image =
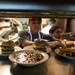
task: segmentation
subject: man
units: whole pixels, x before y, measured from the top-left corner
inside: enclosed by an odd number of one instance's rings
[[[30,18],[29,20],[29,24],[30,30],[28,31],[22,30],[24,31],[19,32],[20,39],[19,40],[21,46],[23,47],[27,45],[32,45],[36,39],[42,39],[50,41],[54,41],[55,40],[52,36],[44,34],[45,33],[40,32],[41,30],[41,18]]]
[[[63,38],[62,33],[63,33],[63,29],[58,25],[57,26],[53,26],[49,31],[49,34],[53,36],[54,38],[58,39],[62,39]]]
[[[75,41],[71,41],[66,39],[65,40],[63,34],[63,30],[58,24],[57,26],[53,26],[49,31],[50,36],[51,35],[56,39],[61,41],[61,42],[64,46],[75,45]]]

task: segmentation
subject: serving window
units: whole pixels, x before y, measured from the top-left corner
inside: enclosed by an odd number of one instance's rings
[[[61,11],[63,12],[55,11],[47,11],[49,12],[45,11],[47,12],[43,11],[42,12],[38,11],[32,11],[18,10],[20,11],[13,10],[9,11],[5,10],[1,10],[0,13],[0,17],[3,18],[14,18],[19,22],[21,26],[20,26],[22,30],[23,28],[27,29],[28,25],[27,27],[28,23],[28,19],[32,17],[41,17],[42,18],[42,22],[41,25],[42,23],[42,28],[48,24],[47,21],[48,23],[49,18],[55,18],[58,23],[59,21],[59,23],[63,28],[65,33],[66,32],[73,32],[74,33],[75,32],[74,29],[74,25],[75,23],[74,22],[75,18],[74,20],[75,17],[74,12],[67,12]]]

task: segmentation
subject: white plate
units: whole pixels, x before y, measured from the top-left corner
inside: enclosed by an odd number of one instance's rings
[[[49,57],[48,54],[45,53],[41,51],[35,51],[37,52],[43,56],[43,58],[39,61],[35,63],[22,63],[16,60],[15,55],[20,53],[24,53],[26,51],[30,51],[30,50],[24,50],[20,51],[17,51],[9,55],[10,62],[11,61],[15,63],[25,66],[33,66],[43,63],[48,60]],[[32,49],[31,52],[32,51],[33,51]]]

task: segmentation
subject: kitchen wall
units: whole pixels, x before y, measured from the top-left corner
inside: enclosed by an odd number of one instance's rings
[[[71,29],[72,33],[75,33],[75,19],[72,19],[71,22]]]

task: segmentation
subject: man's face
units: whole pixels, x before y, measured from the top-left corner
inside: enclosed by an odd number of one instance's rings
[[[56,38],[60,38],[62,35],[63,30],[60,28],[57,29],[53,32],[55,33],[53,33]]]
[[[30,26],[30,30],[34,32],[39,32],[37,31],[41,30],[41,22],[37,20],[32,21],[34,20],[30,21],[29,26]]]

